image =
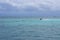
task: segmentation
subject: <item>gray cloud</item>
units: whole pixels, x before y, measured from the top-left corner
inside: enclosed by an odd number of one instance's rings
[[[26,8],[27,6],[31,6],[40,10],[47,10],[45,9],[54,10],[60,10],[60,0],[0,0],[0,3],[7,3],[13,6],[18,8],[18,9],[22,8]]]

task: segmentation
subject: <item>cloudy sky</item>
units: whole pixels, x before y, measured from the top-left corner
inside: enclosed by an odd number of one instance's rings
[[[60,16],[60,0],[0,0],[0,16]]]

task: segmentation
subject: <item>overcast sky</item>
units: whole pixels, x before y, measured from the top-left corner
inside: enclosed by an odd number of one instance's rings
[[[1,15],[5,16],[3,15],[9,16],[9,15],[13,16],[16,15],[14,16],[18,15],[16,16],[20,15],[24,15],[22,16],[27,15],[33,15],[31,16],[36,15],[34,16],[38,15],[36,16],[41,15],[39,16],[44,15],[58,15],[59,17],[60,13],[59,10],[60,12],[60,0],[0,0],[0,15]]]

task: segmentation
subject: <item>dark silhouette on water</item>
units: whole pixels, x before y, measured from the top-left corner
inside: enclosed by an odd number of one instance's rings
[[[42,18],[39,19],[42,20]]]

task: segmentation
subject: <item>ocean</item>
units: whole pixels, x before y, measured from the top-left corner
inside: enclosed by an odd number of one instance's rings
[[[41,20],[38,18],[34,19],[36,18],[22,18],[24,19],[20,18],[22,19],[17,18],[19,19],[15,18],[7,18],[9,19],[6,18],[2,19],[1,17],[0,22],[0,40],[60,40],[60,19],[45,19]]]

